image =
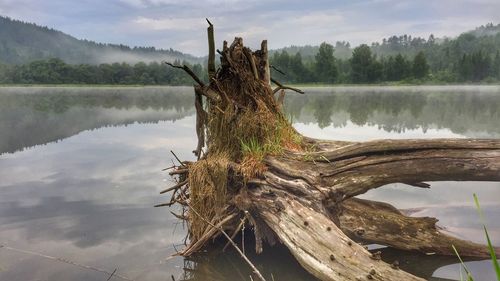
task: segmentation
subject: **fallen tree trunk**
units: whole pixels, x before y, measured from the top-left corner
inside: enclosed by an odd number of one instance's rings
[[[184,206],[184,214],[178,216],[188,222],[190,243],[180,254],[188,256],[201,249],[220,234],[219,228],[234,233],[238,231],[243,218],[253,227],[257,253],[263,252],[263,241],[269,245],[282,242],[306,270],[321,280],[422,280],[380,260],[380,256],[369,252],[357,242],[376,243],[400,249],[447,255],[454,255],[450,245],[455,245],[463,257],[488,257],[488,252],[485,246],[452,237],[440,231],[434,218],[413,218],[405,216],[395,208],[387,204],[354,198],[355,196],[390,183],[404,183],[414,187],[425,188],[430,186],[423,181],[500,181],[500,140],[443,139],[423,140],[381,140],[366,142],[346,142],[317,140],[304,137],[295,131],[281,111],[284,89],[298,90],[283,85],[270,77],[266,40],[262,43],[261,49],[254,52],[243,46],[242,38],[236,38],[230,46],[224,41],[220,68],[214,73],[214,63],[209,61],[211,81],[207,86],[185,66],[175,66],[186,70],[197,82],[196,91],[198,148],[194,151],[199,160],[195,162],[182,162],[170,173],[178,178],[178,184],[166,190],[173,193],[170,202],[160,206],[179,204]],[[213,51],[213,26],[209,24],[209,42]],[[274,81],[277,86],[273,91],[269,81]],[[201,96],[206,98],[205,107]]]

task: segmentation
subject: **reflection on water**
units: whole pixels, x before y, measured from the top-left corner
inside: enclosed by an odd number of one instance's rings
[[[169,280],[171,276],[196,280],[248,280],[250,272],[232,250],[228,255],[203,256],[187,262],[180,258],[166,259],[182,244],[185,230],[166,209],[150,207],[165,199],[157,193],[172,182],[160,169],[170,165],[169,150],[174,150],[182,159],[193,159],[191,152],[195,145],[193,96],[191,87],[161,88],[0,88],[0,244],[63,258],[77,263],[117,272],[135,280]],[[496,88],[470,88],[421,90],[412,88],[399,91],[393,88],[331,89],[307,89],[308,96],[289,94],[285,108],[298,130],[309,136],[333,139],[360,140],[383,138],[481,137],[500,138],[500,91]],[[477,193],[484,206],[493,242],[500,243],[500,221],[492,219],[500,215],[500,187],[498,183],[464,183],[444,182],[434,184],[430,190],[417,189],[395,184],[363,194],[364,198],[387,201],[417,216],[437,216],[450,233],[484,243],[470,194]],[[0,280],[107,280],[105,274],[68,264],[0,248]],[[405,268],[425,278],[459,279],[455,258],[423,257],[386,249],[383,256],[406,261]],[[274,248],[257,257],[248,249],[250,256],[269,279],[282,280],[315,280],[302,270],[284,248]],[[493,277],[489,262],[471,261],[470,266],[481,281]]]
[[[89,130],[107,126],[128,125],[134,123],[155,123],[162,120],[169,120],[174,121],[193,114],[194,110],[192,94],[192,87],[158,88],[85,88],[0,88],[0,131],[3,135],[0,139],[0,152],[12,152],[38,144],[42,144],[66,138],[85,130]]]

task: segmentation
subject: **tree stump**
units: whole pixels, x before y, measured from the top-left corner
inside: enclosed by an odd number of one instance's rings
[[[377,254],[372,254],[357,242],[382,244],[399,249],[446,255],[454,255],[451,245],[455,246],[463,257],[489,257],[486,246],[455,238],[441,232],[436,226],[437,219],[428,217],[418,218],[405,216],[394,207],[385,203],[358,199],[354,196],[390,183],[404,183],[414,188],[429,188],[425,181],[500,181],[500,140],[456,139],[404,140],[381,140],[362,142],[328,141],[308,138],[299,134],[282,113],[282,104],[286,90],[301,91],[281,84],[270,77],[267,42],[263,40],[260,50],[252,51],[243,45],[243,38],[235,38],[231,45],[224,41],[219,69],[215,69],[213,27],[209,22],[209,84],[200,80],[185,66],[174,66],[185,70],[195,81],[196,130],[199,144],[194,152],[199,160],[195,162],[182,161],[169,173],[177,178],[178,184],[163,191],[172,193],[170,202],[158,206],[183,205],[183,213],[175,216],[186,221],[189,228],[189,244],[179,255],[189,256],[201,249],[221,233],[220,228],[232,234],[238,232],[244,223],[252,227],[255,237],[257,254],[276,243],[283,243],[303,267],[312,274],[322,280],[423,280],[382,261]],[[271,86],[271,80],[278,86],[274,90]]]

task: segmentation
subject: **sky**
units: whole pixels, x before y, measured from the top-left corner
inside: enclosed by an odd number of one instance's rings
[[[405,34],[427,38],[431,33],[438,37],[452,37],[486,23],[500,23],[500,0],[343,0],[337,1],[315,0],[255,0],[106,0],[0,0],[0,15],[38,24],[60,30],[78,38],[105,43],[127,44],[133,46],[152,46],[165,49],[172,48],[183,52],[201,56],[207,54],[206,31],[207,24],[204,18],[209,18],[215,27],[216,42],[221,44],[223,40],[231,41],[236,36],[243,37],[245,45],[255,48],[259,46],[262,39],[268,39],[269,47],[273,49],[293,45],[317,45],[323,42],[349,41],[353,46],[378,41],[387,36]]]

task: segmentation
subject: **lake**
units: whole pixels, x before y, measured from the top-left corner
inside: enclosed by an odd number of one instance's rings
[[[165,208],[153,208],[153,205],[167,201],[169,196],[159,196],[159,191],[173,184],[167,173],[161,171],[172,164],[171,149],[182,159],[194,160],[192,151],[196,146],[194,97],[192,87],[74,87],[0,87],[0,245],[0,280],[105,280],[117,269],[111,280],[118,280],[122,277],[135,280],[191,280],[248,280],[250,271],[233,250],[222,256],[208,253],[189,260],[170,256],[183,247],[186,228]],[[367,140],[385,138],[500,138],[500,86],[427,86],[423,87],[361,87],[305,88],[307,95],[287,94],[285,111],[299,132],[311,137],[342,140]],[[485,244],[485,240],[471,194],[476,193],[480,199],[493,243],[500,247],[500,182],[431,182],[431,189],[421,189],[399,184],[393,184],[368,192],[360,197],[387,202],[416,216],[436,216],[439,220],[439,225],[456,236]],[[399,260],[402,268],[430,280],[460,280],[460,268],[455,257],[428,256],[383,249],[383,258]],[[284,248],[265,248],[262,255],[256,256],[248,249],[248,255],[269,279],[282,280],[315,280],[300,267]],[[478,280],[494,280],[494,275],[490,261],[468,261],[467,265]]]

